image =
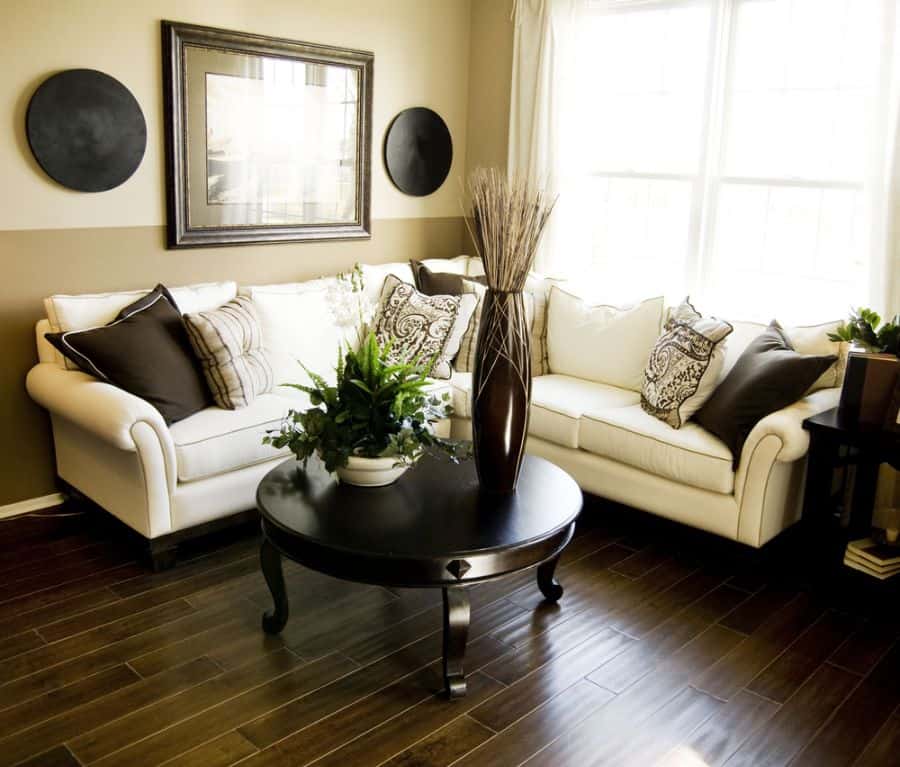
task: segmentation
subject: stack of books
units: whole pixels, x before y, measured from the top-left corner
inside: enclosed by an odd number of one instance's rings
[[[849,542],[845,551],[844,564],[881,580],[885,580],[900,574],[900,547],[881,544],[871,538],[867,538]]]

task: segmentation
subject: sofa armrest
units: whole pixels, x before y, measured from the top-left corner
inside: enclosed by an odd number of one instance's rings
[[[840,395],[840,388],[827,388],[810,394],[787,407],[770,414],[759,421],[751,431],[743,447],[738,469],[739,474],[742,467],[749,463],[760,442],[768,436],[775,435],[781,443],[775,459],[780,462],[792,462],[806,455],[809,445],[809,434],[803,427],[803,422],[806,418],[837,406]]]
[[[119,449],[141,453],[144,463],[150,456],[146,453],[156,453],[161,460],[152,462],[164,467],[168,488],[174,489],[177,475],[174,445],[169,429],[158,410],[142,399],[110,384],[105,383],[82,372],[64,370],[54,363],[39,363],[27,374],[26,387],[32,399],[56,416],[66,419],[93,435]]]
[[[757,423],[745,442],[735,477],[735,499],[739,508],[739,524],[738,539],[755,546],[760,546],[795,520],[797,510],[788,498],[798,496],[802,499],[802,488],[797,486],[800,476],[790,479],[793,472],[789,465],[805,456],[809,446],[809,435],[802,425],[806,418],[837,406],[841,388],[829,388],[812,393],[783,409],[770,414]],[[777,464],[785,464],[784,468],[776,471]]]

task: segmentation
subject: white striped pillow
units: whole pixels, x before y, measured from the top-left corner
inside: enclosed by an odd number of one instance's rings
[[[258,395],[271,391],[273,384],[272,367],[264,352],[259,320],[251,299],[240,295],[218,309],[183,315],[193,349],[200,361],[215,403],[222,408],[232,410],[247,407]]]

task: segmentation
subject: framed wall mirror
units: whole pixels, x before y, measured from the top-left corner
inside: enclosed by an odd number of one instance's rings
[[[162,25],[166,145],[167,239],[169,248],[309,240],[370,238],[371,136],[373,53],[164,21]]]

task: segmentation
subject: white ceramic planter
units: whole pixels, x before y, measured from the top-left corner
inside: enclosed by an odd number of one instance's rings
[[[362,487],[376,487],[388,485],[397,480],[409,467],[405,465],[396,466],[397,459],[393,457],[373,458],[350,456],[346,467],[337,468],[336,472],[341,482]]]

